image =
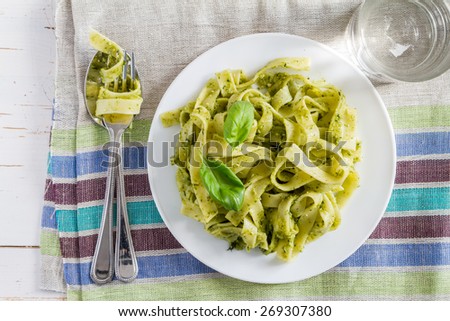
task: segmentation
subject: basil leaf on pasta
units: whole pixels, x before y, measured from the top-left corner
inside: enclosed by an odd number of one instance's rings
[[[246,101],[237,101],[233,103],[228,111],[224,124],[224,137],[229,144],[233,147],[240,145],[248,136],[251,130],[253,124],[254,118],[254,107],[250,102]]]
[[[244,186],[240,179],[224,164],[217,160],[211,160],[204,158],[200,170],[200,174],[202,182],[211,197],[222,205],[225,209],[230,210],[239,211],[242,207],[244,195]]]

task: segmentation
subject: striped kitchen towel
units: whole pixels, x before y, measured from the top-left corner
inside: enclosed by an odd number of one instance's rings
[[[56,15],[57,50],[56,97],[50,147],[49,170],[42,220],[41,244],[42,260],[42,288],[66,292],[69,300],[267,300],[286,299],[309,300],[450,300],[450,110],[449,72],[431,81],[418,84],[378,84],[377,88],[388,108],[396,133],[398,164],[394,191],[386,212],[380,223],[367,242],[354,254],[336,267],[320,275],[300,282],[276,285],[252,284],[227,277],[205,266],[184,250],[164,225],[152,199],[147,177],[145,146],[152,116],[165,90],[181,69],[206,49],[228,39],[256,32],[282,32],[296,34],[322,42],[345,54],[344,32],[346,24],[359,1],[302,1],[298,0],[258,1],[199,1],[195,0],[137,1],[58,0]],[[104,145],[108,139],[106,131],[91,121],[84,109],[82,86],[87,65],[93,53],[87,41],[88,27],[93,27],[114,39],[124,47],[136,52],[142,83],[145,104],[141,114],[125,135],[124,167],[128,207],[140,270],[137,280],[127,285],[118,281],[102,286],[95,285],[88,276],[98,232],[107,172],[100,164],[106,158]]]

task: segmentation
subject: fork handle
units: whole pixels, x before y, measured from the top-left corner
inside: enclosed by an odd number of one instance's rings
[[[136,256],[133,245],[127,209],[127,205],[125,192],[123,170],[123,157],[122,148],[119,148],[119,154],[121,160],[116,173],[117,193],[117,230],[115,252],[115,272],[117,279],[118,279],[124,282],[130,282],[135,279],[138,273],[138,268]]]
[[[114,263],[113,240],[112,226],[113,218],[113,205],[115,181],[116,166],[115,162],[108,162],[107,177],[104,204],[102,214],[102,218],[97,241],[92,263],[91,268],[90,275],[93,281],[97,284],[104,284],[109,282],[112,280],[114,272]],[[115,146],[116,135],[112,130],[109,130],[110,140]]]

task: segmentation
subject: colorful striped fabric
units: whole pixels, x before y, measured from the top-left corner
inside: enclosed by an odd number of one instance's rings
[[[78,177],[76,183],[53,183],[50,179],[45,200],[56,202],[58,209],[50,205],[44,206],[42,221],[42,248],[45,255],[59,255],[52,245],[59,244],[64,263],[64,276],[67,283],[69,299],[257,299],[284,298],[335,298],[345,294],[349,298],[360,298],[372,296],[403,298],[448,298],[450,293],[450,186],[450,148],[444,144],[434,150],[427,144],[417,144],[417,137],[436,137],[448,135],[448,132],[416,132],[408,134],[396,134],[397,141],[405,142],[397,147],[398,163],[395,189],[385,215],[371,237],[355,254],[327,273],[302,282],[276,286],[251,284],[224,277],[199,262],[184,250],[165,227],[152,199],[146,174],[146,166],[140,167],[139,157],[145,158],[146,149],[131,151],[131,147],[126,147],[130,160],[125,162],[128,207],[140,270],[137,282],[125,286],[115,281],[111,285],[96,287],[89,278],[89,269],[99,227],[105,183],[105,171],[97,166],[106,156],[100,151],[89,151],[68,155],[67,145],[53,144],[50,171],[52,178]],[[395,128],[404,127],[402,122],[410,113],[410,108],[397,108],[390,111]],[[433,111],[450,113],[450,106],[429,107],[421,105],[413,116],[421,115],[425,117]],[[88,125],[80,129],[95,136],[102,130],[94,125]],[[135,126],[142,126],[142,133],[148,133],[148,121],[138,121]],[[70,131],[54,130],[57,136],[71,135]],[[95,144],[84,147],[88,150],[102,148]],[[145,134],[140,142],[146,142]],[[180,287],[191,290],[179,291]]]
[[[385,214],[380,223],[367,242],[349,258],[334,268],[318,276],[295,283],[275,285],[254,284],[233,279],[216,272],[195,259],[180,246],[165,226],[152,199],[147,177],[146,144],[150,123],[149,116],[137,120],[126,135],[124,159],[126,192],[133,237],[138,256],[139,274],[136,282],[125,284],[117,281],[101,286],[96,286],[88,276],[100,221],[105,187],[106,171],[100,164],[108,158],[102,147],[108,137],[103,129],[88,120],[82,111],[70,113],[68,106],[61,103],[74,98],[56,94],[59,104],[54,106],[56,117],[52,131],[49,164],[49,174],[42,217],[41,245],[43,268],[47,278],[55,278],[59,286],[42,285],[48,288],[65,288],[69,300],[263,300],[270,299],[327,300],[364,300],[377,299],[400,300],[450,300],[450,98],[444,85],[450,83],[448,72],[418,94],[416,99],[404,98],[414,96],[417,85],[394,85],[378,88],[387,105],[396,133],[398,163],[394,190]],[[59,40],[60,56],[64,56],[66,48],[73,48],[73,30],[62,25],[72,16],[70,2],[61,0],[58,4],[57,25],[60,29]],[[61,82],[63,76],[75,72],[68,69],[59,72]],[[398,98],[398,91],[413,91]],[[57,270],[62,268],[62,279]],[[72,115],[77,121],[63,115]]]

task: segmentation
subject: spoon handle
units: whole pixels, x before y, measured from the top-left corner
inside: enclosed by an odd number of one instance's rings
[[[135,279],[138,273],[138,268],[136,256],[133,245],[127,209],[127,205],[125,191],[123,171],[123,161],[122,148],[119,147],[119,154],[121,160],[116,173],[117,189],[117,231],[115,253],[115,272],[117,279],[118,279],[124,282],[130,282]]]
[[[116,165],[115,162],[108,162],[108,166],[106,186],[104,206],[102,213],[102,219],[92,263],[91,268],[90,275],[93,281],[97,284],[104,284],[110,282],[113,276],[114,266],[113,239],[112,227],[113,205],[114,194]],[[114,133],[110,130],[110,141],[114,142]]]

